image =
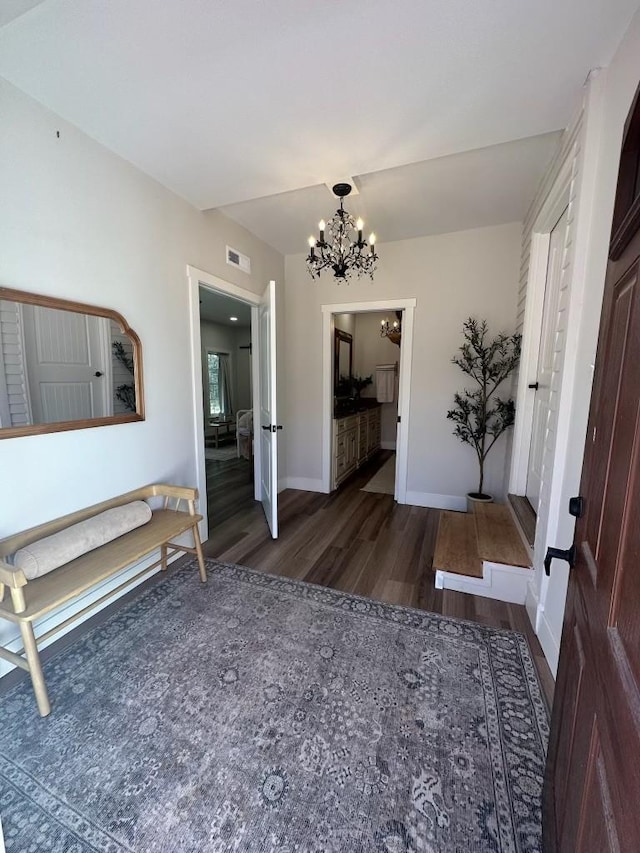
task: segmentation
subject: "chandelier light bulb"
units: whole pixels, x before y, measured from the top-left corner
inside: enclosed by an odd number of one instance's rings
[[[324,231],[325,229],[326,224],[324,220],[322,219],[321,219],[318,226],[320,231]]]
[[[358,218],[356,226],[358,231],[361,232],[362,232],[364,223],[362,219],[360,218]]]
[[[308,239],[308,244],[310,248],[314,248],[316,244],[316,239],[312,236],[311,235]]]
[[[370,246],[374,246],[376,241],[376,237],[375,233],[372,232],[369,237],[369,242]]]

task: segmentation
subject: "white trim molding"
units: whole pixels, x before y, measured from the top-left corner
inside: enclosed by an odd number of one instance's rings
[[[290,489],[322,493],[324,491],[323,487],[323,483],[322,479],[294,477],[286,477],[281,481],[282,489]]]
[[[397,433],[396,450],[397,455],[395,497],[398,503],[407,504],[408,443],[413,339],[414,315],[417,302],[416,298],[407,298],[365,302],[326,304],[321,306],[322,316],[322,396],[322,492],[329,493],[331,488],[333,397],[332,383],[333,379],[332,367],[333,353],[334,315],[348,313],[367,313],[381,311],[403,311],[402,328],[402,344],[400,352],[398,407],[399,424]]]

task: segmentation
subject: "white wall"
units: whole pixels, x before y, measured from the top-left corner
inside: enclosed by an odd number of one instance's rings
[[[624,124],[640,79],[640,10],[635,16],[608,69],[592,76],[585,91],[582,139],[582,175],[576,196],[576,222],[571,299],[569,310],[568,327],[556,456],[551,487],[554,510],[550,515],[545,537],[537,535],[534,559],[536,572],[527,606],[552,671],[556,672],[568,582],[568,569],[565,563],[554,561],[550,580],[543,575],[542,562],[547,546],[569,547],[574,537],[575,521],[568,513],[568,501],[571,496],[579,494],[582,464],[604,283],[622,137]]]
[[[321,485],[322,386],[321,367],[322,333],[321,306],[340,303],[416,297],[417,301],[413,355],[413,381],[409,429],[408,486],[412,501],[434,505],[439,496],[462,498],[477,485],[475,453],[455,438],[445,412],[451,405],[454,391],[464,386],[464,376],[450,361],[461,341],[462,320],[473,314],[488,318],[492,329],[510,331],[515,328],[521,230],[519,222],[501,226],[381,244],[379,268],[373,281],[363,279],[340,285],[331,277],[324,275],[317,281],[310,281],[304,263],[304,255],[287,256],[285,270],[285,315],[296,320],[287,324],[287,458],[287,477]],[[499,497],[504,495],[504,439],[496,445],[489,458],[486,487]]]
[[[355,332],[355,314],[347,313],[343,313],[334,315],[334,324],[335,328],[352,335],[353,338]]]
[[[354,374],[361,376],[373,375],[373,384],[364,389],[361,396],[375,399],[377,394],[376,383],[376,365],[381,364],[399,363],[400,353],[399,347],[380,335],[381,320],[388,319],[391,324],[396,318],[394,312],[370,312],[355,314],[354,359]],[[398,381],[396,375],[396,389],[394,402],[381,404],[381,439],[383,448],[395,450],[396,442],[398,406]]]
[[[1,122],[0,127],[0,282],[5,286],[87,302],[121,311],[142,340],[146,417],[144,422],[0,441],[0,536],[7,535],[149,482],[165,480],[182,484],[195,482],[194,431],[189,338],[189,315],[186,264],[191,264],[259,294],[269,279],[283,282],[283,259],[278,253],[220,214],[197,210],[11,86],[0,81]],[[251,277],[225,263],[226,243],[252,257]],[[5,626],[0,626],[0,643],[6,635]]]

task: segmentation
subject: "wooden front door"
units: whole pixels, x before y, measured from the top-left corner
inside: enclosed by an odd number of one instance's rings
[[[637,96],[627,123],[620,170],[582,478],[583,513],[576,526],[576,564],[570,579],[552,721],[544,799],[544,849],[561,853],[598,853],[640,850],[640,281],[640,100]]]

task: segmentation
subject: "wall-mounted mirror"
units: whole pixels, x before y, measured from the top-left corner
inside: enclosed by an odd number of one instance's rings
[[[141,347],[139,339],[120,314],[112,310],[0,287],[0,438],[6,438],[144,420]]]
[[[335,345],[334,356],[334,395],[336,398],[349,397],[351,393],[352,365],[352,348],[353,342],[352,335],[336,328],[334,341]]]

